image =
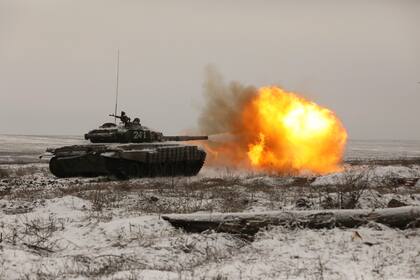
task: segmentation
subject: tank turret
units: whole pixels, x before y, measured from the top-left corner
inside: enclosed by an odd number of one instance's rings
[[[140,124],[140,119],[136,118],[132,121],[123,111],[121,116],[109,115],[121,119],[121,124],[107,123],[104,124],[97,129],[92,130],[85,134],[85,139],[93,143],[149,143],[154,142],[177,141],[209,140],[207,136],[165,136],[160,132],[152,130]]]

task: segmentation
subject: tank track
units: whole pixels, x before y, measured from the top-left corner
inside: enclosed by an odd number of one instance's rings
[[[73,177],[91,177],[107,175],[113,175],[120,179],[135,178],[152,177],[193,176],[197,175],[203,166],[205,161],[206,153],[202,152],[199,159],[193,160],[160,162],[152,163],[141,162],[130,160],[109,158],[98,156],[61,157],[53,157],[50,161],[49,167],[51,172],[56,176],[60,178]]]
[[[76,177],[93,177],[107,175],[108,173],[105,167],[105,162],[102,158],[93,156],[85,156],[81,157],[52,157],[49,163],[49,168],[51,172],[57,177],[61,178]]]
[[[199,160],[184,162],[151,163],[139,163],[135,161],[124,160],[118,159],[107,160],[107,168],[110,172],[110,174],[114,175],[118,178],[124,179],[131,178],[157,177],[188,176],[194,176],[198,174],[204,163],[204,160]]]

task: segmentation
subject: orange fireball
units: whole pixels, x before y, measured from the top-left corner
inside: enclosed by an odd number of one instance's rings
[[[266,171],[284,174],[293,173],[311,172],[321,174],[339,171],[345,148],[347,133],[341,122],[332,111],[316,104],[294,93],[287,92],[277,87],[265,87],[259,89],[245,102],[237,102],[239,107],[231,111],[240,112],[234,115],[230,114],[229,118],[223,119],[232,137],[228,140],[223,142],[211,142],[205,145],[208,151],[208,165],[225,165],[250,168],[254,170]]]
[[[252,101],[243,110],[243,132],[254,133],[258,136],[253,142],[249,143],[247,154],[251,165],[256,168],[284,172],[309,171],[319,173],[335,172],[339,170],[344,151],[347,138],[347,134],[342,124],[333,112],[299,96],[276,87],[266,87],[260,89]]]

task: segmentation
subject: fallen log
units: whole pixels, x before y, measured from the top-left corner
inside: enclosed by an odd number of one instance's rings
[[[358,227],[369,222],[374,222],[383,224],[390,227],[404,229],[410,227],[420,227],[420,207],[408,206],[403,207],[384,209],[368,209],[334,210],[278,211],[250,213],[221,213],[199,214],[175,214],[162,216],[162,218],[176,227],[182,228],[189,232],[202,232],[208,230],[237,234],[253,235],[263,228],[270,226],[280,226],[310,228],[314,229],[339,227],[350,228]]]

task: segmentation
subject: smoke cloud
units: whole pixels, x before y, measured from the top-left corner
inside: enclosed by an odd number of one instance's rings
[[[238,133],[241,127],[241,114],[245,104],[249,102],[257,93],[257,89],[252,86],[245,86],[237,82],[226,83],[220,73],[213,66],[208,66],[206,69],[206,79],[203,86],[205,103],[199,118],[199,127],[202,133],[210,135],[221,134],[234,134]]]
[[[203,85],[203,93],[205,102],[198,120],[199,129],[202,134],[209,135],[209,142],[203,143],[208,153],[206,163],[208,165],[219,166],[248,167],[246,150],[248,149],[248,144],[251,140],[249,135],[243,134],[244,128],[242,115],[245,107],[258,93],[257,89],[252,86],[245,86],[238,82],[234,82],[226,83],[221,74],[212,66],[206,67],[206,74],[205,81]]]

